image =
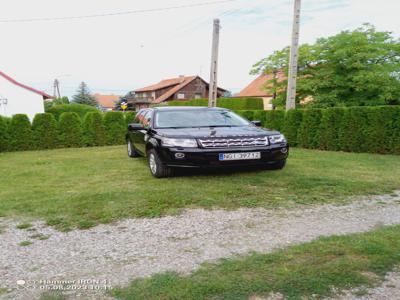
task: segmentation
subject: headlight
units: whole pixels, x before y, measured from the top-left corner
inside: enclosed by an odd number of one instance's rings
[[[285,136],[281,134],[277,135],[275,135],[269,136],[270,143],[272,144],[285,143],[286,141]]]
[[[173,147],[192,148],[196,148],[198,147],[197,143],[195,139],[189,139],[171,138],[162,138],[162,146],[169,147]]]

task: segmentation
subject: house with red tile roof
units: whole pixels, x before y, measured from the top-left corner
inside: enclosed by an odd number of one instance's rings
[[[270,81],[274,78],[274,74],[270,73],[265,74],[261,74],[242,90],[238,93],[233,96],[236,97],[246,97],[263,98],[264,102],[264,109],[269,110],[273,109],[272,100],[277,96],[273,94],[266,92],[266,88],[271,85]],[[286,77],[283,71],[278,71],[275,75],[278,81],[282,81],[286,79]]]
[[[175,78],[165,79],[155,84],[134,90],[134,97],[128,100],[128,102],[134,105],[138,109],[152,105],[164,103],[171,100],[184,100],[208,98],[209,94],[209,84],[199,76],[195,75],[196,76],[180,76]],[[221,97],[227,90],[218,87],[218,97]]]
[[[44,100],[52,99],[53,97],[46,93],[21,83],[17,81],[8,75],[0,71],[0,115],[10,117],[16,114],[25,114],[32,120],[37,113],[44,113]]]
[[[97,93],[95,93],[94,96],[99,106],[105,111],[110,111],[114,110],[116,104],[119,100],[121,96],[112,94],[110,95],[105,95]]]

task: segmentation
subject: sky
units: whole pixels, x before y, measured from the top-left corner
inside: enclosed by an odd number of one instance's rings
[[[213,18],[219,18],[221,23],[218,77],[218,85],[235,93],[245,87],[254,77],[249,74],[252,64],[289,44],[291,39],[293,0],[242,0],[219,2],[215,0],[60,0],[0,0],[0,41],[1,45],[0,70],[21,82],[53,94],[53,80],[58,77],[62,95],[72,96],[81,81],[86,82],[93,93],[112,94],[124,94],[131,90],[155,83],[165,78],[177,77],[181,75],[198,75],[209,81]],[[302,0],[300,43],[313,43],[317,38],[333,35],[341,31],[354,29],[367,22],[376,26],[379,30],[392,31],[396,37],[400,37],[400,0]],[[24,22],[3,22],[11,20],[70,17],[113,13],[202,4],[211,3],[207,5],[148,12],[125,14],[103,17]]]

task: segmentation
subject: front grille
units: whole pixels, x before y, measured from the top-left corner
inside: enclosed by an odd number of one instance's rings
[[[204,148],[238,148],[251,147],[264,146],[268,145],[268,137],[239,137],[235,138],[219,138],[199,139],[200,145]]]

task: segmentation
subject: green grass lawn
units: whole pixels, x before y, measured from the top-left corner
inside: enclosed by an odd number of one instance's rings
[[[70,149],[30,152],[0,153],[0,216],[21,217],[27,221],[38,218],[46,220],[48,224],[66,230],[74,227],[87,228],[99,223],[105,223],[128,217],[149,217],[178,213],[182,208],[199,207],[209,208],[216,207],[232,209],[240,207],[268,207],[301,205],[343,201],[347,196],[388,193],[400,187],[400,157],[369,154],[359,154],[292,149],[286,169],[279,171],[257,170],[222,174],[205,172],[165,179],[155,179],[151,177],[145,159],[129,159],[123,146],[110,147]]]
[[[215,264],[205,264],[198,270],[191,274],[186,276],[175,273],[167,273],[157,274],[149,278],[135,280],[129,287],[116,289],[111,294],[120,299],[213,299],[247,299],[251,296],[267,296],[270,292],[281,293],[288,299],[315,299],[330,295],[332,286],[338,289],[348,289],[352,287],[367,286],[380,281],[385,273],[393,269],[400,261],[400,226],[392,226],[367,233],[321,238],[315,241],[281,250],[268,254],[259,254],[255,253],[242,257],[230,259],[224,259]]]

